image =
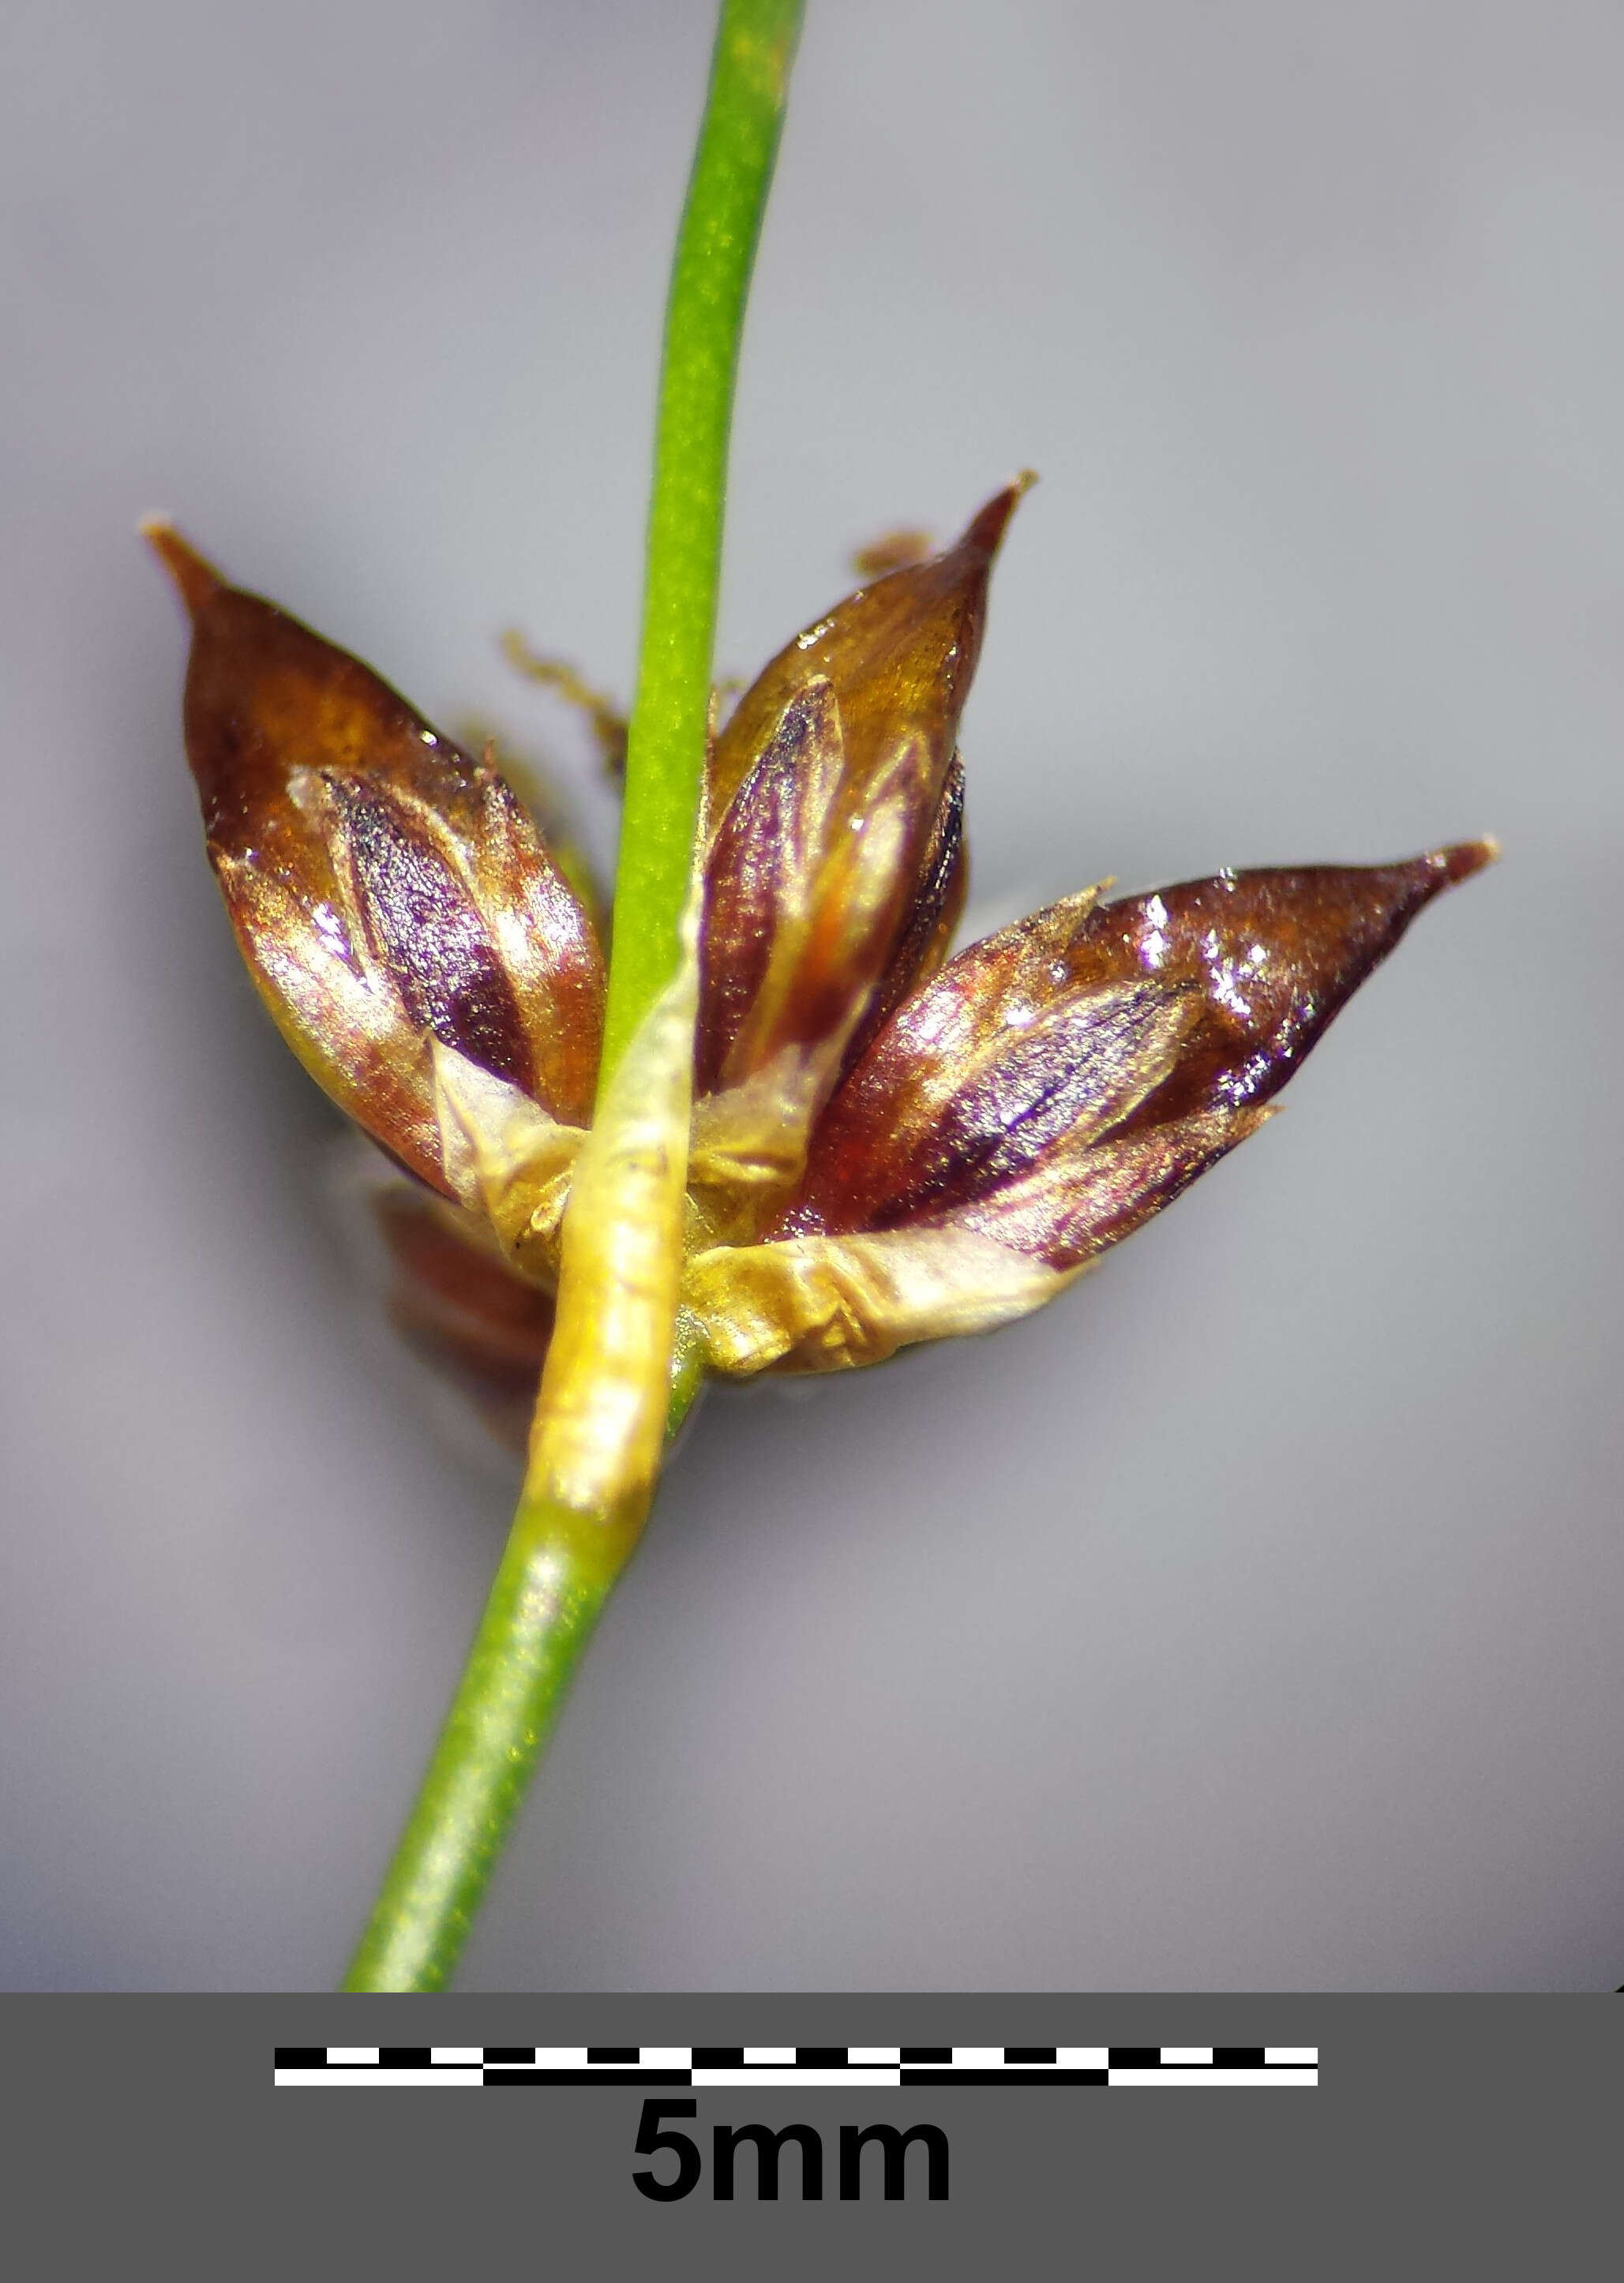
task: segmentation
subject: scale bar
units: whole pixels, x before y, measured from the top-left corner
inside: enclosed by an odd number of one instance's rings
[[[276,2051],[274,2083],[288,2089],[469,2087],[557,2088],[602,2085],[628,2089],[891,2089],[962,2086],[1023,2088],[1228,2089],[1261,2085],[1312,2089],[1319,2084],[1318,2047],[1066,2047],[1062,2046],[824,2047],[620,2046],[281,2047]]]

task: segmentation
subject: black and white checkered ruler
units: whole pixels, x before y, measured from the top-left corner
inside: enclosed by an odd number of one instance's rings
[[[278,2087],[558,2086],[613,2085],[648,2089],[963,2086],[1142,2088],[1316,2087],[1319,2082],[1317,2047],[932,2046],[743,2047],[639,2045],[589,2047],[277,2047],[274,2081]]]

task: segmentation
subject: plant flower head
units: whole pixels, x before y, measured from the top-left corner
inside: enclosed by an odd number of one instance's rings
[[[1089,887],[949,956],[967,882],[958,725],[980,652],[990,570],[1026,479],[989,500],[953,547],[877,576],[791,641],[747,690],[711,744],[701,842],[695,1041],[682,1296],[687,1333],[714,1372],[824,1371],[882,1360],[907,1344],[995,1326],[1039,1306],[1259,1126],[1302,1056],[1429,900],[1493,859],[1492,842],[1465,843],[1388,865],[1238,871],[1113,900]],[[396,1321],[466,1383],[499,1425],[526,1420],[551,1329],[563,1213],[593,1097],[602,1029],[605,968],[592,919],[523,804],[497,771],[438,733],[366,667],[265,602],[227,585],[165,524],[147,528],[193,619],[184,730],[215,871],[254,981],[305,1067],[411,1178],[380,1192],[377,1211],[397,1270]]]

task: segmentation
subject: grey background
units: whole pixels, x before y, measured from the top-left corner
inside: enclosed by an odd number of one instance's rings
[[[934,2092],[698,2092],[694,2126],[708,2167],[714,2125],[806,2121],[825,2139],[825,2200],[802,2203],[790,2154],[777,2204],[758,2202],[746,2156],[733,2204],[714,2201],[708,2178],[683,2202],[652,2204],[630,2184],[641,2095],[635,2090],[411,2092],[272,2090],[273,2045],[410,2037],[404,1997],[0,1999],[9,2063],[30,2088],[9,2139],[8,2242],[41,2245],[40,2272],[101,2272],[140,2231],[163,2241],[166,2274],[178,2279],[237,2277],[440,2276],[474,2256],[505,2254],[517,2274],[574,2256],[588,2271],[785,2277],[890,2279],[926,2261],[932,2277],[982,2278],[1021,2255],[1027,2271],[1070,2272],[1093,2256],[1131,2282],[1207,2270],[1230,2251],[1260,2283],[1312,2273],[1332,2283],[1401,2269],[1518,2279],[1547,2271],[1601,2274],[1611,2227],[1621,2011],[1605,1999],[1346,1997],[488,1998],[450,1995],[434,2006],[434,2037],[441,2042],[725,2042],[1014,2041],[1319,2043],[1320,2087],[1303,2092],[1047,2091],[957,2087]],[[829,2170],[840,2124],[936,2123],[950,2138],[950,2199],[841,2201]],[[82,2193],[85,2147],[97,2149],[98,2196]]]
[[[813,2],[746,349],[721,659],[745,671],[843,588],[847,549],[898,521],[953,525],[1021,463],[1043,473],[1010,540],[965,738],[980,909],[996,920],[1110,870],[1129,886],[1238,863],[1385,857],[1492,828],[1508,861],[1433,911],[1340,1022],[1266,1133],[1040,1318],[844,1383],[708,1403],[610,1613],[468,1959],[468,1988],[1605,1989],[1624,1979],[1617,1032],[1624,469],[1624,26],[1612,5]],[[0,1982],[9,1988],[323,1988],[337,1975],[455,1674],[502,1537],[511,1479],[465,1447],[384,1334],[324,1199],[332,1122],[256,1009],[208,878],[177,736],[183,634],[130,526],[162,506],[232,571],[366,656],[442,721],[478,706],[587,788],[585,745],[496,656],[504,623],[627,682],[663,279],[707,58],[708,4],[12,4],[0,41],[5,1060]]]

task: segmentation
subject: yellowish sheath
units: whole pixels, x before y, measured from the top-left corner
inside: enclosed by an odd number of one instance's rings
[[[614,1068],[578,1157],[562,1227],[558,1310],[533,1430],[522,1507],[550,1543],[566,1542],[573,1555],[607,1580],[620,1570],[645,1519],[662,1453],[680,1282],[698,982],[696,901],[684,922],[683,959],[677,974],[652,1007]]]

